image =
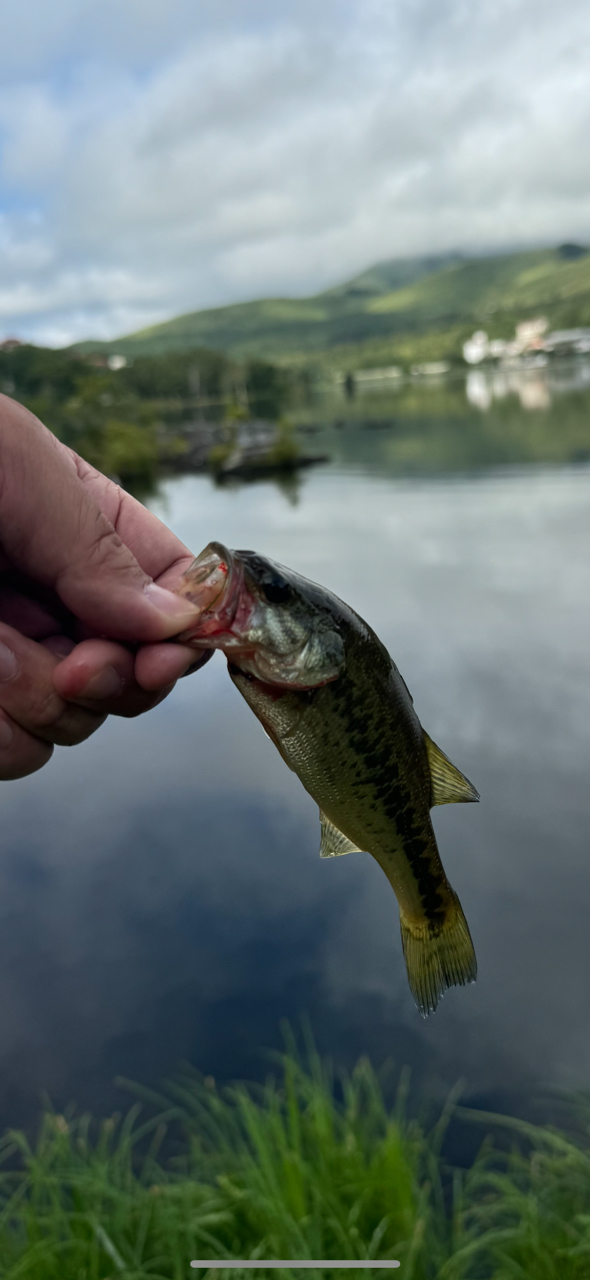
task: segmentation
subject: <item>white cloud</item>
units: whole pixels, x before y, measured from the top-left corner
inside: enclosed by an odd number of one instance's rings
[[[470,249],[588,237],[590,222],[590,87],[586,68],[590,10],[578,0],[567,0],[561,9],[539,0],[533,18],[526,0],[505,0],[478,10],[460,0],[350,1],[272,5],[266,0],[219,0],[196,7],[181,0],[57,2],[50,12],[36,0],[25,0],[17,14],[11,6],[0,61],[13,49],[0,100],[0,185],[1,327],[54,343],[92,334],[107,336],[186,310],[271,293],[306,293],[338,280],[379,258],[458,247]]]

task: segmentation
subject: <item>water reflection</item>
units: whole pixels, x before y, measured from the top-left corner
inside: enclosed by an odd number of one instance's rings
[[[404,380],[397,389],[365,392],[355,401],[347,401],[343,395],[325,394],[299,413],[300,429],[313,433],[313,448],[332,457],[338,463],[394,476],[474,471],[519,463],[576,462],[590,461],[590,361],[549,361],[542,357],[546,363],[472,370],[442,379]]]
[[[511,393],[518,395],[521,406],[526,410],[548,409],[551,404],[551,397],[547,381],[539,371],[517,369],[510,371],[497,371],[490,373],[479,370],[470,371],[466,379],[466,396],[469,403],[478,409],[488,411],[494,399],[501,400]]]
[[[500,401],[511,395],[518,397],[521,407],[527,411],[548,410],[555,398],[568,393],[589,391],[590,387],[590,362],[582,360],[568,364],[564,362],[550,364],[545,356],[541,356],[513,365],[501,365],[491,368],[471,370],[466,376],[465,391],[468,402],[476,408],[485,411],[489,410],[494,401]]]
[[[418,1076],[447,1084],[463,1076],[470,1096],[504,1101],[540,1078],[566,1085],[587,1084],[590,1074],[588,793],[590,746],[590,469],[535,469],[439,479],[387,477],[369,458],[306,474],[298,506],[291,506],[272,484],[217,490],[204,476],[168,481],[154,507],[196,551],[212,538],[256,548],[331,586],[371,621],[399,663],[427,729],[482,791],[481,806],[451,806],[434,814],[445,866],[463,901],[478,952],[481,976],[474,987],[448,993],[435,1017],[422,1022],[409,996],[400,949],[396,904],[376,863],[361,855],[320,863],[317,811],[232,686],[220,658],[177,688],[170,699],[142,722],[115,722],[76,751],[58,751],[47,770],[2,790],[0,974],[0,1117],[15,1124],[30,1117],[43,1086],[60,1105],[70,1097],[98,1109],[122,1102],[111,1081],[117,1073],[154,1081],[186,1057],[216,1076],[261,1073],[260,1045],[278,1044],[277,1020],[309,1011],[322,1049],[349,1060],[361,1052],[413,1062]]]

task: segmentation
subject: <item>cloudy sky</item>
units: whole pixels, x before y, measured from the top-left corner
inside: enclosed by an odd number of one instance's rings
[[[190,0],[6,0],[0,0],[0,338],[10,334],[56,345],[87,336],[109,337],[197,308],[272,294],[304,295],[339,281],[379,259],[457,247],[470,251],[590,238],[590,7],[585,0],[499,0],[487,5],[456,0]]]

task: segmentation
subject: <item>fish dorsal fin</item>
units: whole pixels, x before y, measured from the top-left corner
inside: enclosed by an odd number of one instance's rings
[[[336,826],[332,824],[320,809],[321,836],[320,851],[320,858],[326,858],[339,856],[353,852],[360,852],[359,847],[352,843]]]
[[[480,798],[478,793],[471,783],[453,764],[425,731],[424,737],[428,758],[431,780],[431,806],[462,802],[477,802]]]

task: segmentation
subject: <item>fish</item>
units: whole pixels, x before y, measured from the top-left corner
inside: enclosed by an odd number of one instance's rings
[[[355,611],[326,588],[254,551],[229,549],[215,540],[204,549],[185,574],[178,592],[200,608],[199,621],[178,638],[198,649],[222,650],[228,661],[229,676],[284,759],[320,808],[320,856],[327,859],[355,852],[369,852],[385,873],[399,904],[402,946],[410,989],[423,1017],[434,1011],[447,988],[476,981],[477,961],[464,910],[443,869],[430,816],[433,805],[479,801],[479,793],[422,728],[407,687],[392,658],[373,630]]]

